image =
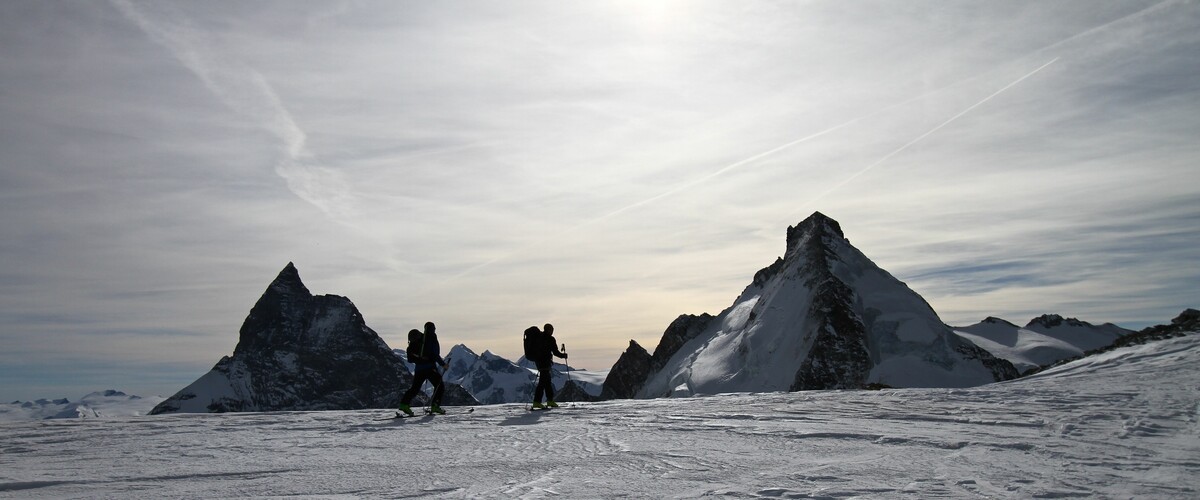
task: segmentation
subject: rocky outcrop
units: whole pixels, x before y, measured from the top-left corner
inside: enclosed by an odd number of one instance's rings
[[[790,390],[858,389],[865,386],[873,363],[866,345],[866,327],[856,313],[847,306],[851,304],[852,291],[840,281],[828,279],[817,285],[813,309],[810,319],[815,325],[815,337],[809,354],[800,365]]]
[[[604,400],[617,399],[630,399],[634,397],[651,374],[651,355],[635,341],[631,340],[629,346],[613,366],[603,384],[601,391],[600,398]]]
[[[682,346],[702,333],[711,323],[714,317],[705,313],[698,316],[686,314],[680,316],[669,325],[662,337],[651,358],[651,365],[656,368],[660,368],[664,363],[677,353]]]
[[[563,384],[562,388],[557,390],[554,398],[556,402],[583,402],[596,401],[600,399],[587,393],[581,385],[572,380],[569,380]]]
[[[1200,333],[1200,311],[1190,308],[1180,313],[1170,324],[1153,326],[1125,336],[1119,339],[1105,351],[1126,346],[1143,344],[1154,341]],[[1089,355],[1096,352],[1088,352]]]

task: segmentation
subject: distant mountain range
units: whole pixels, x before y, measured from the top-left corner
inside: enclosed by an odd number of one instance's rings
[[[1022,373],[1058,362],[1062,360],[1080,356],[1087,351],[1111,345],[1120,338],[1134,332],[1109,323],[1098,326],[1073,318],[1064,318],[1058,315],[1044,315],[1030,321],[1026,326],[1021,327],[999,318],[989,317],[977,324],[953,329],[956,334],[997,356],[1010,362]]]
[[[818,212],[787,231],[785,254],[758,272],[730,307],[716,315],[682,315],[669,325],[652,354],[633,341],[609,371],[583,371],[555,365],[555,383],[560,401],[601,399],[674,397],[731,392],[757,392],[888,387],[966,387],[1004,380],[1132,338],[1157,338],[1165,333],[1135,333],[1110,324],[1098,325],[1050,314],[1036,318],[1023,327],[991,316],[976,325],[954,328],[945,325],[921,296],[878,266],[850,244],[838,223]],[[294,265],[289,262],[258,300],[241,327],[237,347],[199,379],[153,407],[152,413],[394,408],[413,378],[402,349],[393,350],[369,327],[349,298],[333,295],[313,296],[303,284]],[[478,354],[460,343],[449,350],[447,405],[529,402],[538,374],[525,358],[511,361],[488,351]],[[33,418],[102,416],[122,393],[88,395],[88,402],[46,401],[8,404],[2,411]],[[1175,323],[1190,325],[1196,320],[1186,312]]]
[[[73,402],[65,398],[52,400],[42,399],[28,402],[16,401],[6,404],[0,404],[0,421],[42,419],[115,418],[148,415],[151,409],[166,398],[160,397],[140,397],[112,389],[90,393]]]
[[[153,409],[153,414],[170,413],[396,408],[401,394],[411,385],[413,369],[401,349],[392,350],[366,323],[349,298],[333,295],[313,296],[302,282],[295,266],[289,262],[257,301],[239,331],[239,341],[232,355],[222,358],[213,369]],[[478,355],[464,345],[456,345],[447,353],[451,366],[445,375],[447,390],[443,405],[466,405],[531,401],[537,373],[523,358],[514,362],[488,352]],[[555,385],[563,390],[560,400],[596,398],[605,373],[572,370],[568,381],[566,365],[555,365]],[[415,403],[425,404],[423,395]]]
[[[531,402],[538,375],[535,364],[522,357],[515,362],[487,351],[479,355],[462,343],[451,348],[446,356],[450,366],[444,375],[445,381],[461,386],[483,404],[493,404],[523,402]],[[598,399],[604,379],[608,372],[573,369],[564,364],[554,363],[551,376],[555,387],[565,391],[569,382],[583,392],[586,396],[565,398],[557,394],[558,401],[571,401],[583,399]],[[404,350],[398,348],[395,355],[405,358]]]

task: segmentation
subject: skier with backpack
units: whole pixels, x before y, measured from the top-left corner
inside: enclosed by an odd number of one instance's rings
[[[526,359],[535,363],[539,374],[538,382],[535,391],[531,409],[538,410],[548,408],[557,408],[558,404],[554,400],[554,391],[551,378],[551,370],[553,362],[552,356],[566,359],[567,355],[559,350],[553,334],[553,325],[546,323],[543,332],[533,325],[524,331],[524,347]],[[546,399],[546,404],[542,405],[543,395]]]
[[[440,364],[444,371],[447,367],[447,363],[440,355],[440,347],[436,334],[436,328],[433,322],[426,322],[424,333],[415,329],[411,330],[408,335],[409,341],[406,353],[409,362],[415,365],[414,376],[412,385],[402,398],[398,410],[410,416],[414,416],[410,404],[423,385],[425,381],[429,381],[434,389],[431,399],[430,412],[440,414],[446,414],[440,405],[444,391],[442,376],[437,368]]]

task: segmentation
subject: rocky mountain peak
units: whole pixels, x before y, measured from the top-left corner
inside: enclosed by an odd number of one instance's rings
[[[365,322],[358,310],[348,298],[334,295],[313,296],[304,285],[294,264],[288,263],[254,305],[239,331],[239,340],[233,354],[220,360],[209,373],[156,407],[152,413],[349,409],[388,407],[396,404],[399,390],[411,383],[411,375],[403,362]]]
[[[991,316],[989,316],[983,320],[982,323],[1009,326],[1015,328],[1019,328],[1015,324],[1003,319]]]
[[[268,287],[260,301],[268,301],[275,302],[306,298],[312,295],[301,279],[298,270],[291,261],[279,273]]]
[[[1052,328],[1060,326],[1064,324],[1075,327],[1086,326],[1094,326],[1089,323],[1073,318],[1066,318],[1057,314],[1046,314],[1033,319],[1027,324],[1025,328],[1037,327]]]
[[[832,238],[845,239],[844,234],[838,222],[819,212],[815,212],[806,219],[794,226],[790,226],[787,231],[787,251],[789,255],[799,246],[807,241],[813,244],[827,242]]]
[[[729,308],[716,315],[682,315],[668,327],[652,355],[633,342],[610,371],[602,396],[611,398],[681,396],[727,392],[861,388],[873,382],[900,387],[968,386],[1008,379],[1018,375],[1012,365],[958,339],[921,296],[878,266],[848,242],[839,223],[817,211],[799,224],[787,228],[787,254],[759,272]]]
[[[779,257],[771,265],[760,270],[753,277],[751,287],[762,287],[772,279],[791,267],[791,273],[798,272],[794,266],[802,265],[811,272],[825,275],[832,261],[836,259],[835,247],[837,242],[846,242],[845,238],[839,223],[819,212],[815,212],[806,219],[794,226],[789,226],[787,230],[785,257]]]
[[[633,398],[640,389],[652,372],[652,355],[634,340],[630,340],[629,345],[612,368],[603,384],[600,399],[626,399]],[[677,324],[678,319],[672,325]]]
[[[1185,329],[1200,330],[1200,311],[1190,308],[1184,311],[1178,316],[1172,320],[1172,325],[1175,325]]]

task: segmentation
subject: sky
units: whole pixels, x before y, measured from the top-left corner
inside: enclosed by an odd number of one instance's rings
[[[170,395],[200,376],[236,346],[238,327],[271,280],[291,261],[312,293],[347,296],[389,345],[402,348],[405,331],[434,320],[443,342],[518,358],[523,328],[552,322],[575,367],[608,369],[633,338],[650,350],[679,314],[719,313],[784,250],[786,230],[817,210],[839,221],[851,244],[927,299],[947,324],[965,326],[992,315],[1020,324],[1047,312],[1134,328],[1164,323],[1200,299],[1200,3],[1185,1],[838,2],[548,1],[450,2],[179,2],[11,0],[0,7],[0,401],[82,395],[106,387],[144,395]]]

